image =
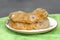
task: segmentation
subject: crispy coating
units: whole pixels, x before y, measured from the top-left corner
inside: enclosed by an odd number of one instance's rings
[[[10,13],[9,17],[12,21],[16,22],[29,23],[35,23],[41,21],[45,18],[47,18],[48,14],[46,10],[42,8],[38,8],[32,12],[28,12],[18,11]]]
[[[24,17],[26,17],[26,13],[22,11],[16,11],[18,12],[14,12],[10,13],[9,17],[12,21],[17,22],[23,22],[24,23],[25,22]]]
[[[9,20],[9,25],[13,28],[17,29],[18,30],[34,30],[47,28],[49,25],[49,21],[47,17],[48,17],[48,13],[45,9],[41,8],[37,8],[37,9],[31,12],[26,12],[20,11],[12,12],[9,14],[9,18],[10,22]]]
[[[26,15],[24,21],[25,19],[25,23],[35,23],[39,21],[40,20],[39,16],[36,15],[31,13],[28,13],[27,16]]]
[[[18,30],[34,30],[46,28],[49,26],[49,20],[47,19],[45,19],[41,22],[28,24],[26,23],[22,23],[14,22],[11,20],[9,21],[9,25],[13,28],[17,29]]]
[[[40,18],[43,18],[48,17],[48,13],[45,9],[41,8],[38,8],[31,13],[34,13],[36,15],[40,16]]]
[[[48,18],[45,18],[45,19],[37,23],[37,27],[39,27],[39,29],[43,29],[49,27],[50,25],[49,26],[49,22]]]

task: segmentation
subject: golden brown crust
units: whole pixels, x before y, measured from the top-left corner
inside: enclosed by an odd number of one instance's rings
[[[48,17],[48,13],[45,9],[41,8],[37,8],[37,9],[33,11],[33,13],[39,16],[41,17],[39,18],[43,18]]]
[[[41,8],[38,8],[32,12],[26,13],[28,12],[18,11],[10,13],[9,17],[12,21],[16,22],[29,23],[33,23],[40,22],[38,21],[45,19],[43,18],[47,18],[48,14],[46,10]]]
[[[9,25],[13,28],[17,29],[18,30],[34,30],[46,28],[49,26],[49,20],[48,19],[44,19],[43,22],[33,23],[29,24],[25,23],[17,23],[10,20],[9,23]]]
[[[34,30],[46,28],[49,26],[49,21],[47,17],[48,17],[48,13],[45,9],[41,8],[38,8],[32,12],[25,12],[21,11],[11,12],[9,16],[9,21],[10,19],[9,24],[12,28],[14,28],[18,30]]]
[[[17,22],[25,22],[24,19],[25,14],[26,16],[25,12],[19,11],[15,12],[10,13],[9,17],[12,21]]]

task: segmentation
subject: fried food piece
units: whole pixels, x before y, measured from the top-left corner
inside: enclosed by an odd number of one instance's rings
[[[41,21],[45,18],[47,18],[48,14],[46,10],[42,8],[38,8],[32,12],[26,12],[20,11],[12,12],[9,16],[9,17],[12,21],[16,22],[29,23],[35,23]]]
[[[48,17],[48,13],[45,9],[41,8],[38,8],[31,13],[34,13],[36,15],[40,16],[40,18],[43,18]]]
[[[41,8],[37,8],[37,9],[30,13],[28,19],[29,22],[31,23],[35,23],[43,20],[43,19],[48,17],[48,13],[45,9]]]
[[[22,30],[26,30],[25,25],[26,24],[20,23],[16,23],[10,20],[9,23],[10,26],[15,29]]]
[[[39,17],[38,16],[31,13],[25,13],[21,11],[16,12],[10,13],[9,17],[12,21],[17,22],[28,23],[35,23],[35,20],[36,22]]]
[[[49,20],[47,19],[45,19],[41,22],[28,24],[26,23],[20,23],[14,22],[10,20],[9,23],[9,25],[13,28],[17,29],[18,30],[34,30],[46,28],[49,26]]]
[[[50,25],[49,26],[49,22],[48,18],[45,18],[45,19],[41,21],[36,24],[39,29],[43,29],[49,27]]]
[[[9,17],[12,21],[17,22],[21,22],[25,23],[25,20],[24,20],[26,16],[26,13],[22,11],[18,11],[10,13]]]

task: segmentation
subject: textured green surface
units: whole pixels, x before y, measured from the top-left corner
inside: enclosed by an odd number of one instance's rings
[[[57,28],[47,33],[42,34],[30,35],[26,35],[18,33],[12,31],[7,28],[6,29],[5,22],[8,18],[9,17],[0,18],[0,40],[60,40],[60,14],[49,14],[49,17],[51,17],[57,20],[58,24]]]

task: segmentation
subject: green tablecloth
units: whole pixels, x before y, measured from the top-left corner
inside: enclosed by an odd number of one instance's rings
[[[49,14],[49,17],[51,17],[57,20],[58,24],[57,28],[47,33],[42,34],[30,35],[26,35],[18,33],[12,31],[7,28],[6,29],[5,22],[8,18],[9,17],[0,18],[0,40],[60,40],[60,14]]]

